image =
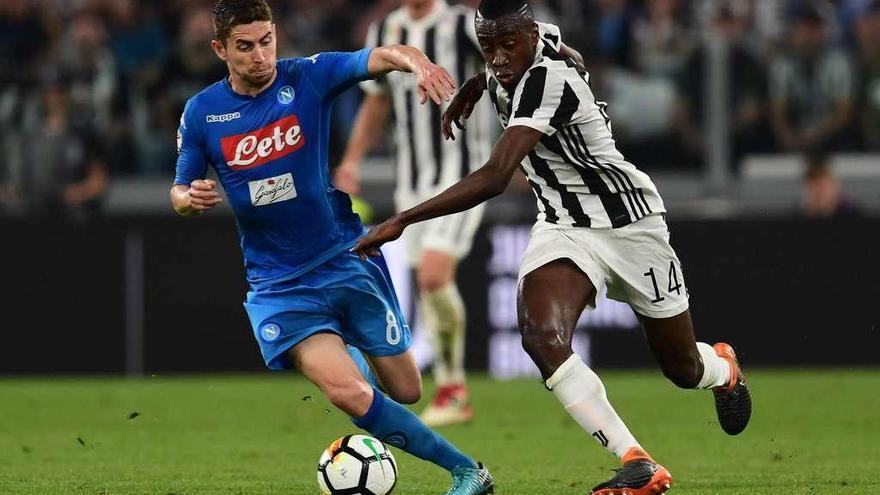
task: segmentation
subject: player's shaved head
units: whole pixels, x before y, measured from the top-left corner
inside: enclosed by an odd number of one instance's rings
[[[213,20],[216,39],[225,44],[226,40],[235,26],[261,21],[271,22],[273,18],[271,9],[265,0],[218,0],[214,7],[213,16]]]
[[[478,9],[475,24],[477,35],[494,36],[505,30],[528,29],[534,25],[535,19],[527,0],[483,0]]]

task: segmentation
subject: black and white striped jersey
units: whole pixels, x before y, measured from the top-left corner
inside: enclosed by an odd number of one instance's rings
[[[589,85],[589,74],[583,75],[559,54],[561,39],[558,26],[539,23],[539,39],[534,62],[510,96],[487,67],[488,89],[503,128],[521,125],[539,130],[544,136],[528,155],[521,166],[537,198],[540,220],[556,224],[593,228],[620,228],[651,214],[665,212],[663,202],[650,178],[626,160],[616,147],[604,103],[597,101]]]
[[[478,105],[468,123],[466,130],[457,136],[455,141],[444,139],[441,130],[441,117],[448,104],[439,107],[431,101],[422,106],[419,102],[416,76],[403,72],[393,72],[381,78],[360,83],[367,93],[391,94],[395,129],[397,176],[396,198],[398,205],[410,206],[442,191],[485,163],[490,153],[493,133],[489,103]],[[397,9],[380,21],[370,26],[366,43],[370,47],[398,44],[414,46],[423,52],[435,63],[447,69],[460,86],[467,78],[481,71],[484,64],[474,30],[475,11],[461,6],[448,5],[444,0],[437,0],[431,12],[420,20],[412,20],[404,8]]]

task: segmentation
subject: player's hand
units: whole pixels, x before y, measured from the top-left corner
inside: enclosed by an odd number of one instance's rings
[[[442,131],[446,139],[455,139],[452,127],[452,122],[461,130],[465,129],[460,119],[465,119],[469,118],[483,94],[485,85],[484,81],[485,73],[481,73],[467,80],[442,116]]]
[[[214,207],[223,200],[216,189],[216,181],[207,179],[196,180],[191,183],[187,195],[188,195],[191,209],[199,212],[208,210]]]
[[[355,196],[360,193],[359,180],[359,167],[357,164],[350,162],[343,162],[335,169],[334,173],[333,182],[336,188],[349,194]]]
[[[396,215],[381,224],[373,228],[363,237],[358,242],[351,250],[359,256],[362,260],[366,260],[368,256],[375,257],[380,255],[379,248],[386,243],[398,239],[401,235],[405,227],[399,220]]]
[[[420,102],[423,104],[427,102],[428,98],[432,99],[437,105],[441,105],[445,101],[449,101],[452,97],[456,89],[456,85],[451,75],[443,68],[426,60],[418,68],[415,72],[418,78],[418,90],[420,98]]]

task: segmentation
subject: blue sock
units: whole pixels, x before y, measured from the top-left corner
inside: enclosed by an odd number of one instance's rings
[[[374,389],[374,399],[367,413],[363,417],[351,419],[353,423],[387,444],[397,447],[417,457],[431,462],[449,471],[457,467],[477,467],[476,462],[464,454],[438,434],[429,428],[410,410],[389,398],[385,397],[383,393]]]
[[[374,389],[380,389],[382,388],[362,352],[357,348],[350,345],[346,345],[348,353],[359,369],[363,376]]]

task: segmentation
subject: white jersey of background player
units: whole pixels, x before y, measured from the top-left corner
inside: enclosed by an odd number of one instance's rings
[[[365,153],[385,135],[387,116],[392,113],[394,120],[396,179],[395,200],[397,211],[402,211],[438,194],[486,162],[491,147],[490,110],[487,103],[477,110],[472,126],[455,142],[444,140],[441,130],[442,107],[418,105],[415,78],[393,72],[384,77],[360,83],[366,94],[343,159],[335,175],[336,186],[352,194],[358,194],[359,165]],[[472,417],[464,371],[465,307],[455,282],[457,262],[469,253],[475,233],[481,222],[484,209],[480,207],[424,223],[410,230],[404,238],[409,263],[416,271],[423,328],[430,332],[435,354],[434,376],[438,386],[437,394],[421,416],[428,425],[437,426],[467,421]],[[443,0],[403,0],[403,6],[369,27],[367,43],[370,47],[392,44],[403,44],[417,47],[438,64],[448,69],[460,84],[483,65],[474,29],[474,10],[448,4]]]

